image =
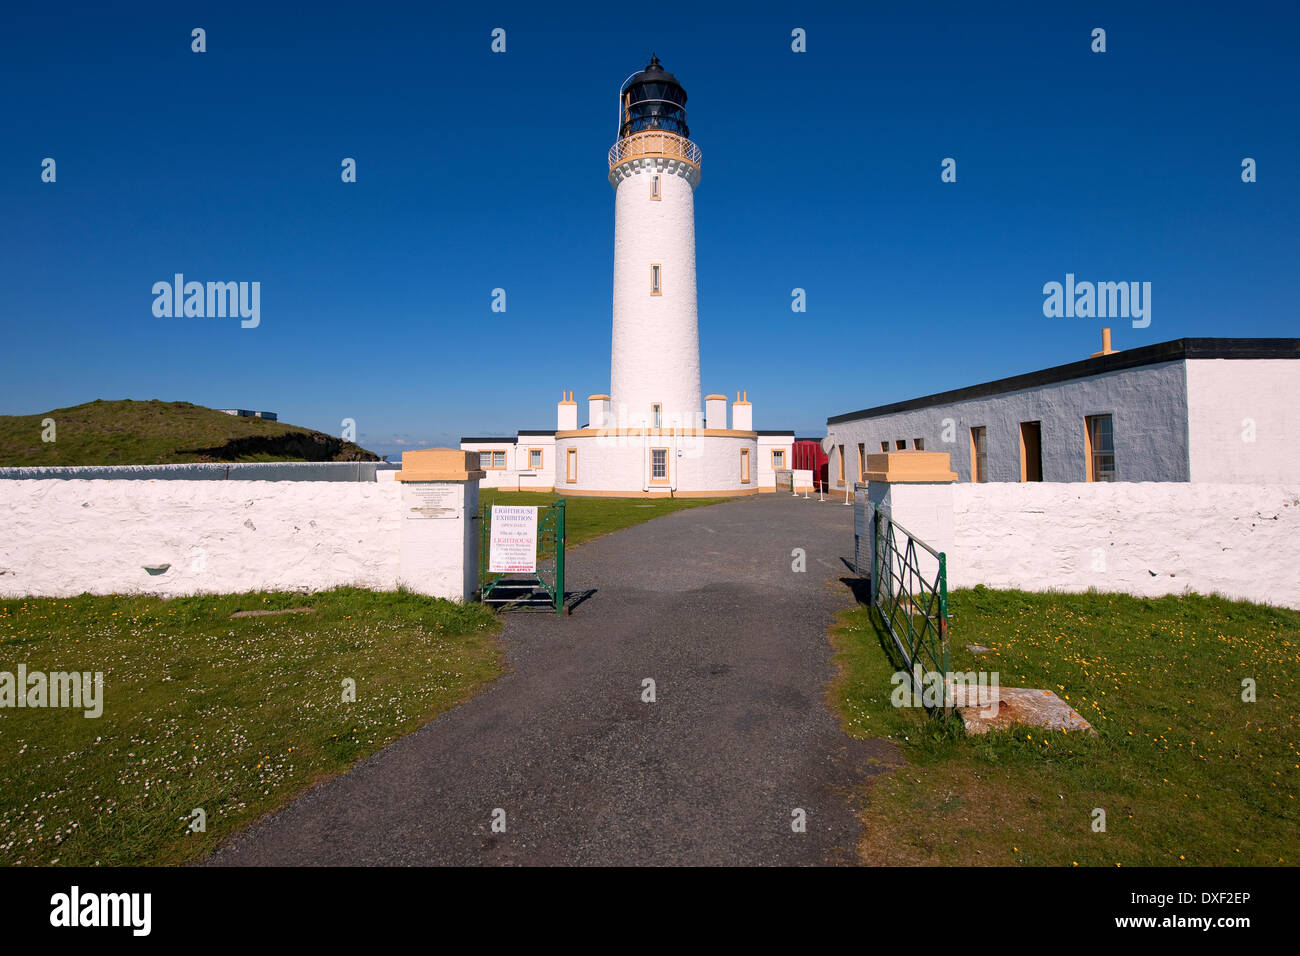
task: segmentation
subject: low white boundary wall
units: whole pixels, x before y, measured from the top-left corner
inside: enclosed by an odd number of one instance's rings
[[[949,588],[984,586],[1034,591],[1057,590],[1076,592],[1088,589],[1154,596],[1192,591],[1300,609],[1300,485],[1236,485],[1189,483],[1018,483],[980,484],[951,484],[953,520],[950,542],[926,542],[948,552]],[[907,508],[894,508],[895,519],[910,529]]]
[[[400,582],[401,486],[394,482],[58,480],[0,480],[0,596],[69,596],[84,593],[154,593],[168,595],[275,590],[316,590],[347,585],[393,590]],[[151,575],[144,566],[171,565],[165,572]]]

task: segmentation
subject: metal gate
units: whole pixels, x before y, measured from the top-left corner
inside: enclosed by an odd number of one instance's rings
[[[948,601],[946,578],[946,554],[937,551],[893,521],[887,509],[875,507],[872,526],[873,542],[872,581],[873,603],[878,610],[885,626],[901,653],[914,683],[918,667],[922,674],[937,671],[943,682],[945,711],[950,705],[949,675],[950,671]],[[938,564],[933,570],[922,570],[918,549],[931,555]]]
[[[538,508],[536,573],[528,574],[494,573],[488,571],[491,539],[491,505],[480,504],[479,598],[483,603],[503,608],[567,611],[565,600],[565,500],[560,499],[548,506]]]

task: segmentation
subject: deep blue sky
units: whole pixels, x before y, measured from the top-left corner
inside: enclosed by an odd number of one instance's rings
[[[422,4],[95,4],[8,4],[0,37],[0,323],[0,414],[27,414],[101,398],[153,398],[278,411],[282,420],[339,433],[342,418],[356,419],[361,443],[378,451],[551,426],[561,388],[585,395],[608,390],[613,212],[605,155],[615,137],[617,87],[655,51],[688,89],[690,128],[705,157],[695,208],[704,391],[750,390],[757,426],[824,435],[826,416],[1079,359],[1096,349],[1106,323],[1120,349],[1187,336],[1297,336],[1300,247],[1300,97],[1297,4],[1035,3],[612,5],[473,4],[453,11]],[[192,279],[261,281],[261,327],[241,330],[237,320],[154,318],[151,285],[180,271]],[[1151,326],[1042,316],[1042,285],[1069,272],[1081,279],[1152,282]],[[958,183],[940,183],[940,160],[958,159]],[[342,157],[358,159],[358,183],[340,182]],[[207,29],[208,53],[190,53],[192,27]],[[791,288],[807,289],[808,313],[791,314]],[[489,312],[492,288],[507,289],[508,313]],[[808,53],[790,52],[792,28],[807,29]],[[507,29],[507,53],[490,53],[491,29]],[[1259,182],[1241,183],[1240,161],[1257,159]],[[1090,31],[1106,28],[1108,52],[1090,53]],[[57,184],[39,181],[45,156],[57,160]]]

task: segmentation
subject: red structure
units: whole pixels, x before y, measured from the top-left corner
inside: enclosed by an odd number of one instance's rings
[[[814,481],[819,487],[825,488],[828,477],[828,455],[821,449],[820,439],[796,438],[792,446],[792,462],[791,469],[796,470],[812,470]]]

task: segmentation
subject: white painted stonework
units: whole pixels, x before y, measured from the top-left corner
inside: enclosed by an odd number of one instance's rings
[[[555,490],[561,495],[617,491],[627,495],[704,493],[743,494],[759,492],[759,481],[756,465],[758,455],[757,438],[714,436],[634,435],[592,435],[557,438],[556,445],[558,468]],[[651,448],[668,449],[668,475],[666,481],[656,482],[651,479]],[[576,480],[568,480],[565,464],[568,448],[577,451]],[[750,468],[749,481],[742,480],[741,451],[748,451]]]
[[[465,520],[426,520],[404,538],[402,501],[410,489],[398,482],[338,482],[75,480],[0,480],[0,596],[70,596],[83,593],[176,595],[274,590],[312,591],[347,585],[388,591],[403,583],[422,593],[462,600],[477,586],[475,523]],[[473,482],[459,485],[466,516],[477,512],[477,487]]]
[[[948,554],[949,586],[1078,591],[1094,588],[1146,596],[1198,592],[1300,609],[1300,482],[1285,485],[1176,483],[972,484],[953,484],[952,543]],[[927,520],[924,514],[895,506],[894,517],[921,537]]]
[[[758,435],[757,440],[757,481],[761,491],[776,491],[776,471],[773,467],[773,451],[782,452],[784,463],[781,470],[791,469],[793,433],[785,435]]]
[[[1186,362],[1190,479],[1195,482],[1293,482],[1300,478],[1300,362],[1285,359],[1240,361],[1191,359]]]
[[[180,594],[241,592],[251,590],[313,590],[345,585],[390,589],[397,585],[399,560],[398,484],[392,483],[221,481],[40,480],[0,482],[3,534],[0,538],[0,592],[3,596],[132,593]],[[164,572],[152,576],[144,566],[170,565]]]
[[[431,482],[400,482],[401,502],[399,584],[417,593],[456,600],[468,600],[478,587],[478,539],[474,531],[472,517],[478,513],[478,483],[474,481]],[[429,492],[436,493],[439,508],[454,510],[455,515],[427,516]],[[467,518],[470,524],[470,533],[466,533]]]

